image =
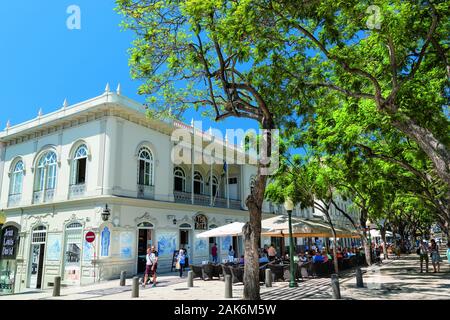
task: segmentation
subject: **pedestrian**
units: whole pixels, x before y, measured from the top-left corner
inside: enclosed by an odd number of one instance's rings
[[[228,255],[228,259],[230,263],[233,263],[234,262],[234,258],[235,252],[232,246],[229,247]]]
[[[146,261],[146,265],[144,277],[144,281],[143,281],[142,285],[145,289],[145,286],[147,283],[149,276],[151,273],[151,259],[150,261],[151,247],[147,248]]]
[[[450,239],[447,244],[447,248],[448,246],[447,251],[446,255],[447,254],[448,261],[450,264]]]
[[[429,262],[428,255],[429,249],[428,251],[428,246],[425,240],[423,240],[419,247],[418,252],[420,256],[420,273],[423,273],[423,263],[425,260],[426,266],[426,271],[428,274],[428,266]]]
[[[177,256],[176,269],[179,270],[180,279],[183,275],[183,271],[185,267],[185,251],[182,249],[180,249]]]
[[[276,255],[277,253],[273,243],[272,243],[270,247],[268,249],[268,253],[269,261],[271,261],[275,260]]]
[[[217,245],[215,242],[211,250],[212,258],[213,263],[218,263],[217,249]]]
[[[439,272],[440,272],[440,260],[439,247],[434,239],[432,239],[431,242],[431,248],[430,248],[432,263],[434,271],[434,273]],[[437,269],[436,271],[436,267],[437,265]]]
[[[156,251],[155,246],[152,246],[151,249],[151,253],[150,251],[149,257],[151,264],[151,273],[153,277],[153,283],[152,287],[156,287],[156,282],[157,276],[156,271],[157,273],[158,256],[158,252]]]

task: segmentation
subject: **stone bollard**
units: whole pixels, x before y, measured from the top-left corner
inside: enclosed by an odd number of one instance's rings
[[[125,286],[126,284],[126,271],[121,271],[120,278],[120,286]]]
[[[232,298],[232,276],[230,275],[225,275],[225,299]]]
[[[54,278],[53,295],[54,297],[59,296],[60,296],[61,280],[61,276],[57,276]]]
[[[364,287],[363,278],[362,272],[360,267],[357,267],[356,270],[356,285],[358,288],[362,288]]]
[[[265,270],[265,286],[268,287],[272,287],[272,273],[270,269],[268,268],[266,269]]]
[[[133,277],[132,282],[132,298],[138,298],[139,296],[139,278],[137,277]]]
[[[193,287],[193,271],[188,271],[188,275],[187,284],[188,287]]]
[[[332,274],[331,277],[332,295],[333,299],[341,299],[340,288],[339,283],[339,279],[337,274]]]

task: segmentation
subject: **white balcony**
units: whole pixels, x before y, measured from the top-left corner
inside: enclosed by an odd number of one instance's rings
[[[74,199],[84,197],[86,192],[86,185],[84,184],[77,184],[75,185],[71,185],[69,188],[69,199]]]

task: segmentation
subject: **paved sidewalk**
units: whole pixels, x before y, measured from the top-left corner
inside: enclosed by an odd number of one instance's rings
[[[356,288],[355,272],[351,270],[345,272],[340,275],[341,294],[343,299],[379,299],[383,300],[402,299],[450,299],[450,266],[445,260],[441,265],[441,273],[419,273],[420,269],[418,255],[411,254],[402,256],[393,260],[385,260],[382,264],[363,269],[365,288]],[[158,285],[154,288],[148,286],[144,289],[140,287],[140,297],[135,300],[224,300],[225,287],[224,282],[219,280],[205,281],[198,279],[194,280],[194,288],[188,288],[186,276],[181,279],[173,273],[158,276]],[[52,297],[52,290],[19,294],[11,296],[0,296],[0,300],[48,300],[52,299],[61,300],[131,300],[131,279],[127,279],[125,287],[119,287],[119,280],[107,281],[89,286],[62,288],[60,297]],[[274,282],[272,288],[261,287],[261,299],[267,300],[332,299],[330,282],[330,278],[315,278],[300,282],[298,288],[288,288],[288,282]],[[233,285],[233,300],[243,299],[243,283]],[[432,268],[430,263],[430,272]]]

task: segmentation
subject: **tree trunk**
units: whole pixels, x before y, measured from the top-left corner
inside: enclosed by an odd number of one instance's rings
[[[250,220],[244,227],[244,237],[245,251],[244,262],[245,260],[244,269],[244,293],[243,300],[260,300],[259,268],[258,244],[261,231],[261,211],[254,208],[250,210]]]
[[[438,140],[431,131],[419,125],[412,119],[407,118],[402,120],[396,120],[392,121],[394,127],[398,129],[410,138],[414,140],[427,155],[432,162],[437,174],[443,182],[450,186],[450,153],[445,144]]]
[[[336,234],[333,227],[333,244],[334,248],[333,253],[333,263],[336,275],[337,274],[339,273],[338,261],[337,256],[337,247]]]
[[[247,197],[246,204],[249,209],[249,222],[246,223],[243,228],[244,243],[245,247],[244,262],[244,289],[243,300],[260,300],[259,267],[258,244],[260,239],[261,233],[262,206],[266,184],[267,176],[262,175],[258,175],[253,192]]]
[[[372,264],[371,257],[371,245],[368,240],[368,238],[364,235],[365,236],[361,236],[361,237],[363,244],[365,255],[367,265],[369,266]]]

